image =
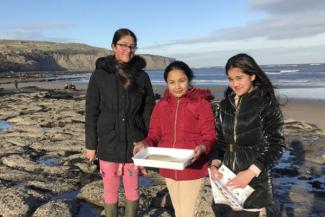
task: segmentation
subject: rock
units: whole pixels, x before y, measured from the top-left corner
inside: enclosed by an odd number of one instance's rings
[[[76,90],[76,86],[74,84],[70,83],[64,85],[64,89],[75,90]]]
[[[74,217],[78,213],[79,205],[76,201],[62,200],[57,200],[55,201],[51,201],[43,205],[38,208],[37,209],[32,216],[33,217],[62,217]]]
[[[57,194],[67,192],[74,191],[78,189],[78,186],[75,180],[62,179],[52,180],[44,179],[44,181],[37,181],[33,180],[29,181],[26,182],[26,185],[31,186],[32,186],[38,189],[42,189],[42,191],[46,191],[51,192]]]
[[[103,191],[102,180],[97,180],[99,181],[95,181],[86,185],[82,188],[81,189],[77,196],[78,199],[84,200],[92,204],[103,207],[104,206],[103,201]]]
[[[323,134],[324,132],[315,125],[313,124],[302,121],[297,121],[293,119],[286,119],[284,122],[284,130],[285,134],[303,135],[308,134],[312,134],[310,133],[317,134]]]
[[[13,168],[22,168],[26,171],[34,172],[35,171],[42,171],[46,173],[60,175],[67,173],[69,172],[70,167],[66,166],[52,166],[44,165],[36,163],[30,159],[24,158],[22,156],[18,155],[9,155],[11,156],[3,157],[2,159],[2,163],[7,166]]]
[[[48,199],[48,195],[40,193],[34,190],[21,186],[22,187],[2,188],[0,190],[0,214],[4,217],[13,217],[28,216],[28,212],[29,213],[36,208],[44,201]]]
[[[161,209],[163,208],[157,209],[158,208],[153,208],[149,210],[148,211],[144,213],[143,212],[141,216],[146,217],[174,217],[173,211],[166,209]]]
[[[96,210],[94,216],[98,217],[103,205],[103,192],[101,178],[96,166],[89,164],[84,155],[84,136],[85,92],[64,90],[52,91],[40,91],[32,88],[29,92],[1,96],[1,106],[0,119],[11,120],[15,127],[0,132],[0,216],[52,216],[72,216],[84,211],[85,207]],[[295,215],[300,217],[315,216],[324,216],[325,199],[324,194],[324,169],[323,165],[325,161],[325,136],[316,126],[307,123],[294,120],[286,120],[285,133],[287,148],[282,159],[274,168],[275,198],[280,201],[282,217]],[[174,216],[172,204],[164,180],[159,174],[158,169],[147,169],[147,177],[140,177],[140,207],[138,216]],[[208,217],[213,215],[211,208],[212,194],[208,179],[206,179],[197,206],[197,216]],[[119,197],[119,206],[120,216],[123,216],[125,199],[122,188]],[[92,208],[91,204],[97,205],[100,209]]]
[[[18,169],[14,169],[1,165],[0,166],[0,179],[14,182],[15,183],[22,181],[25,182],[29,180],[42,180],[42,177],[37,174],[32,173],[24,171]]]

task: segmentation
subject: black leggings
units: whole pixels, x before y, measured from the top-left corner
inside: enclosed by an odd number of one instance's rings
[[[259,216],[259,212],[240,211],[234,211],[230,206],[222,204],[214,204],[213,202],[212,208],[215,215],[215,217],[257,217]]]

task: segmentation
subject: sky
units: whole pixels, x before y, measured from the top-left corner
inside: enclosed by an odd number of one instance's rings
[[[169,57],[184,61],[192,67],[200,67],[223,66],[230,57],[238,53],[244,52],[254,57],[259,64],[285,64],[318,63],[325,62],[325,0],[166,0],[162,1],[156,0],[91,0],[0,0],[0,39],[37,40],[45,41],[82,43],[97,47],[110,49],[112,37],[115,31],[120,28],[129,28],[138,36],[138,54],[151,54]]]

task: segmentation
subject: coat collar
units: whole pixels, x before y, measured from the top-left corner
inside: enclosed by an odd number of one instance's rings
[[[145,59],[140,56],[137,55],[133,57],[129,63],[123,64],[117,62],[114,55],[108,55],[110,56],[102,57],[98,58],[96,62],[96,69],[101,69],[110,73],[114,73],[116,71],[116,67],[118,66],[123,68],[127,71],[136,70],[134,71],[142,70],[146,67],[146,63]]]
[[[179,98],[180,99],[185,99],[192,100],[197,101],[195,100],[205,99],[209,101],[213,99],[214,99],[214,97],[211,93],[210,90],[204,89],[195,88],[191,88],[186,94]],[[175,101],[177,100],[176,97],[171,94],[168,89],[166,89],[164,95],[164,99],[166,99],[168,101]]]

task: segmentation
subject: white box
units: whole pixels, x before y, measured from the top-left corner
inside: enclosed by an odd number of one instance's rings
[[[182,170],[187,166],[189,165],[193,156],[193,150],[191,149],[186,149],[164,148],[152,147],[148,147],[143,149],[132,157],[133,161],[136,166],[152,167],[159,168],[164,168],[171,169]]]

